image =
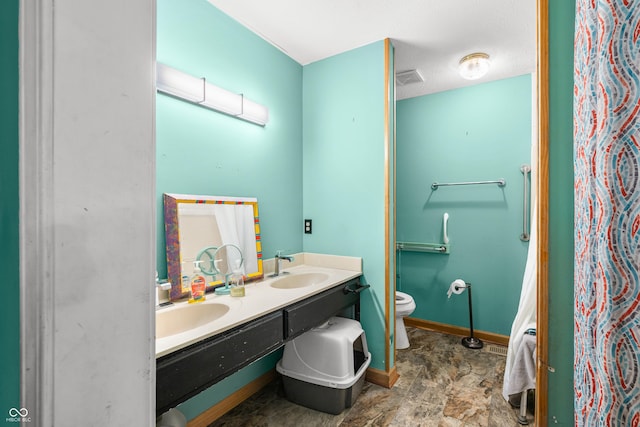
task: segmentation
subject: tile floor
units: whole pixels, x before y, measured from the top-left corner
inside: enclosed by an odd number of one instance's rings
[[[519,426],[516,419],[518,410],[512,408],[501,396],[505,356],[485,350],[471,350],[461,346],[459,337],[412,328],[408,328],[411,349],[397,351],[397,368],[400,378],[391,390],[366,382],[354,405],[338,415],[326,414],[291,403],[284,397],[280,379],[275,381],[212,424],[208,427],[247,426],[275,427],[290,426],[360,427],[365,426],[457,427],[461,426],[496,427]],[[534,426],[533,417],[528,413],[530,425]]]

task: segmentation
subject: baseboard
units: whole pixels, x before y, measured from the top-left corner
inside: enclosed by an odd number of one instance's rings
[[[187,423],[187,427],[206,427],[243,402],[255,393],[277,378],[277,371],[273,369],[247,384],[218,403],[208,409]]]
[[[421,329],[435,331],[463,337],[469,336],[469,329],[467,328],[415,318],[405,317],[404,320],[405,325]],[[474,336],[484,341],[504,346],[508,346],[509,340],[508,336],[482,331],[474,330]]]
[[[389,372],[384,371],[373,368],[368,368],[365,375],[365,380],[374,384],[387,388],[391,388],[399,378],[399,374],[398,374],[395,366],[393,366]]]

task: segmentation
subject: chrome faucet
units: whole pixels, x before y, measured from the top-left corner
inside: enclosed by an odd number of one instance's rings
[[[274,259],[275,261],[274,272],[273,277],[278,276],[281,274],[286,274],[286,272],[280,272],[280,264],[281,260],[285,260],[289,262],[293,262],[294,258],[293,256],[282,255],[282,251],[278,250],[276,254]]]

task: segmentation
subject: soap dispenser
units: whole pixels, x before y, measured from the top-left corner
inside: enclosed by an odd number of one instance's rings
[[[205,300],[206,281],[199,264],[203,261],[196,260],[198,261],[194,261],[194,272],[190,280],[190,294],[189,303],[194,303],[206,301]]]
[[[244,277],[241,270],[240,265],[240,260],[238,260],[233,271],[231,280],[230,293],[231,297],[244,297],[245,295]]]

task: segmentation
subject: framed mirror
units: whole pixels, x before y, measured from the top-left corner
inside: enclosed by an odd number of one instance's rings
[[[165,194],[163,195],[168,277],[172,285],[170,295],[172,301],[188,296],[189,279],[193,273],[194,263],[202,250],[208,247],[218,248],[228,245],[237,246],[242,251],[242,271],[247,281],[263,278],[263,268],[257,198],[175,194]],[[225,272],[232,270],[233,265],[228,266],[218,266],[219,274],[205,275],[207,282],[207,291],[225,284]],[[234,263],[235,257],[228,257],[227,263]]]

